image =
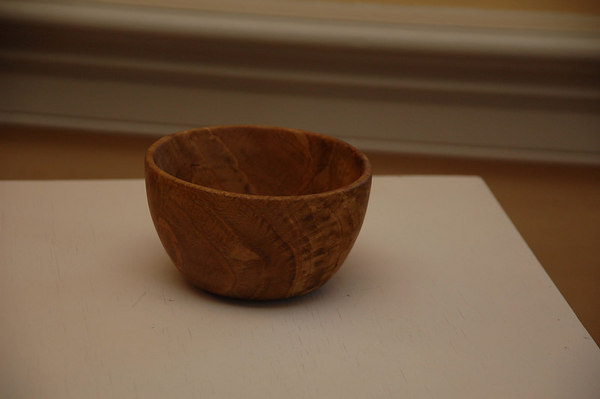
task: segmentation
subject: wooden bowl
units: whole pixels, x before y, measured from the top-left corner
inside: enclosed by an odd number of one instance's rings
[[[183,131],[161,138],[147,150],[145,161],[146,190],[152,219],[162,243],[173,262],[189,282],[209,292],[230,297],[261,300],[285,298],[305,294],[321,286],[339,269],[352,247],[361,227],[367,207],[372,175],[370,164],[366,156],[345,142],[319,134],[284,128],[252,126],[221,126]]]

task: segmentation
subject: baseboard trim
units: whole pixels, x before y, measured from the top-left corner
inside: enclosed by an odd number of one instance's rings
[[[541,151],[518,148],[505,148],[498,146],[467,146],[463,144],[457,145],[451,142],[445,143],[436,143],[401,140],[383,140],[375,138],[335,135],[339,138],[365,151],[372,152],[458,157],[462,158],[495,159],[514,161],[565,163],[571,164],[600,165],[599,160],[595,153],[562,151]],[[197,125],[184,125],[101,119],[81,118],[65,116],[18,113],[8,113],[0,111],[0,120],[4,124],[8,125],[32,127],[65,129],[81,132],[153,136],[157,138],[169,133],[188,129]]]
[[[154,134],[183,127],[213,124],[254,123],[305,128],[345,138],[369,149],[571,162],[600,163],[600,33],[591,28],[590,17],[581,17],[583,29],[574,29],[576,16],[565,17],[568,23],[534,29],[509,23],[509,28],[483,27],[478,24],[394,23],[371,20],[348,20],[145,7],[121,6],[113,4],[21,1],[0,4],[0,21],[6,34],[0,38],[0,84],[7,94],[0,99],[0,122],[37,124]],[[514,20],[527,21],[523,13],[513,13]],[[545,16],[530,14],[539,26]],[[480,11],[490,21],[494,11]],[[547,20],[561,21],[556,15],[547,15]],[[471,12],[466,15],[474,21],[478,14]],[[431,21],[440,20],[433,9]]]

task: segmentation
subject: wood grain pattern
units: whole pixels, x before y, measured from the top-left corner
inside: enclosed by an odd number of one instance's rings
[[[252,126],[224,126],[191,130],[164,137],[150,147],[146,155],[146,183],[149,206],[155,226],[165,249],[177,267],[192,284],[215,294],[239,298],[264,300],[284,298],[304,294],[321,286],[339,269],[352,247],[361,227],[367,207],[371,180],[371,168],[366,156],[342,141],[322,135],[289,129]]]

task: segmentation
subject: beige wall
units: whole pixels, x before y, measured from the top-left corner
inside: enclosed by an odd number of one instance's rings
[[[573,13],[580,13],[600,15],[600,0],[334,0],[338,2],[392,4],[411,6],[423,6],[458,7],[477,8],[507,10],[534,11],[543,11]],[[296,1],[307,1],[305,0],[293,0]]]
[[[263,11],[267,8],[273,8],[280,9],[285,1],[298,4],[303,3],[308,6],[318,3],[362,3],[428,7],[456,7],[521,11],[540,11],[600,15],[600,0],[329,0],[325,1],[309,0],[261,0],[250,2],[243,0],[79,0],[85,2],[93,2],[116,3],[159,6],[182,8],[204,8],[229,9],[236,4],[244,11],[253,11],[252,9]]]

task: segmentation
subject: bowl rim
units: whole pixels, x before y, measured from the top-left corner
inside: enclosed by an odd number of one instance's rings
[[[329,196],[350,191],[370,181],[372,177],[372,169],[368,157],[354,146],[343,140],[323,134],[299,129],[265,125],[241,124],[236,124],[232,125],[218,125],[192,128],[172,133],[164,136],[155,141],[146,151],[145,158],[146,167],[151,169],[156,173],[176,184],[179,184],[197,190],[202,190],[211,193],[227,197],[236,198],[244,198],[258,200],[279,200],[306,199]],[[298,133],[313,136],[326,141],[333,141],[346,147],[363,162],[363,170],[359,177],[349,184],[343,186],[335,189],[316,193],[297,195],[272,195],[240,193],[228,191],[193,183],[169,174],[157,165],[154,160],[154,155],[158,148],[166,142],[172,140],[175,136],[190,134],[199,131],[215,129],[242,129],[247,128],[266,130],[275,130]]]

